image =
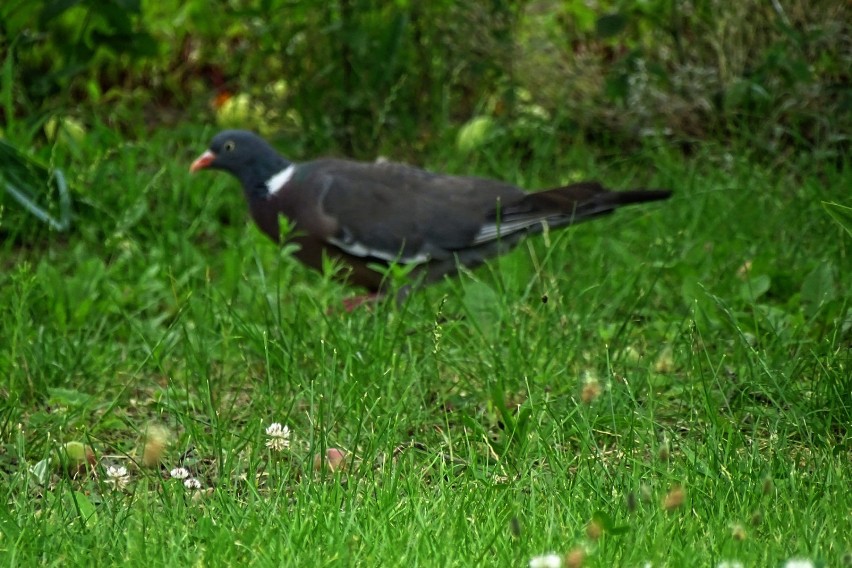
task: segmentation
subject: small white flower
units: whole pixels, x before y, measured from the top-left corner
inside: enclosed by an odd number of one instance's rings
[[[183,482],[185,487],[188,489],[196,490],[201,488],[201,483],[197,478],[187,477]]]
[[[112,478],[125,477],[129,474],[128,473],[126,467],[122,466],[114,466],[112,465],[107,468],[107,475]]]
[[[122,466],[117,466],[111,465],[106,468],[106,473],[107,479],[105,480],[107,484],[112,485],[115,490],[119,490],[125,487],[131,480],[126,467]]]
[[[276,422],[269,425],[266,429],[266,435],[276,437],[282,436],[286,437],[289,436],[289,427]]]
[[[529,561],[529,568],[561,568],[562,564],[562,558],[559,554],[551,553],[545,555],[534,557]]]
[[[265,445],[272,450],[280,452],[286,449],[290,446],[290,431],[289,427],[276,422],[269,425],[266,429],[266,433],[268,437]]]
[[[810,559],[794,558],[789,560],[784,564],[784,568],[814,568],[815,565]]]
[[[173,478],[182,480],[187,478],[191,475],[188,469],[184,467],[176,467],[170,471],[170,476]]]
[[[737,561],[721,561],[717,566],[717,568],[744,568],[744,566],[741,562]]]

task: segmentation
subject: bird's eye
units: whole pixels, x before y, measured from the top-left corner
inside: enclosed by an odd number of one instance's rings
[[[224,143],[223,147],[225,151],[233,151],[235,147],[235,143],[232,141],[228,141]]]

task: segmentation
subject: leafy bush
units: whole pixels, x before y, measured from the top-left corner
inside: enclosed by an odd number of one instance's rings
[[[793,1],[784,4],[751,0],[735,3],[713,0],[692,2],[601,2],[595,10],[583,2],[539,2],[548,9],[527,11],[521,25],[518,59],[527,63],[519,69],[518,83],[537,95],[546,108],[559,108],[587,132],[616,132],[619,136],[668,135],[681,139],[725,138],[744,134],[767,150],[789,147],[833,146],[836,157],[849,141],[850,124],[845,111],[850,105],[849,70],[852,66],[849,29],[841,23],[852,19],[849,3]]]
[[[41,3],[7,2],[0,9],[7,71],[4,82],[6,124],[25,117],[31,132],[52,113],[76,113],[131,131],[177,121],[217,122],[262,129],[289,142],[299,154],[338,149],[347,154],[371,156],[386,149],[415,151],[452,140],[454,127],[482,114],[499,122],[506,142],[524,147],[539,129],[555,127],[564,134],[623,143],[654,135],[685,141],[745,135],[763,150],[819,148],[837,158],[848,145],[850,91],[849,4],[827,0],[785,2],[701,0],[690,2],[604,0],[594,3],[577,0],[494,0],[487,2],[352,0],[318,2],[283,0],[225,1],[212,8],[206,1],[54,0]]]
[[[0,28],[2,32],[4,57],[9,72],[4,75],[4,91],[11,91],[11,69],[17,69],[15,101],[4,108],[4,122],[10,124],[20,114],[43,121],[43,111],[72,106],[82,99],[98,103],[104,87],[108,88],[121,83],[123,73],[133,70],[126,63],[157,55],[157,43],[144,27],[140,0],[48,0],[42,3],[21,1],[4,3],[0,11]]]

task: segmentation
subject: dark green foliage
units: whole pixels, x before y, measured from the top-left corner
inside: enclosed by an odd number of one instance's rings
[[[5,55],[11,65],[3,83],[15,104],[4,106],[7,124],[24,118],[39,126],[47,113],[74,114],[89,124],[95,116],[124,130],[140,132],[158,124],[190,120],[260,128],[289,142],[295,155],[333,151],[370,158],[377,153],[412,153],[450,141],[453,128],[478,114],[495,117],[508,144],[530,152],[531,129],[554,128],[565,137],[585,136],[602,142],[633,143],[648,136],[669,138],[689,145],[700,139],[748,136],[754,146],[772,154],[787,149],[817,151],[837,159],[848,146],[850,90],[849,30],[841,24],[852,19],[848,3],[834,1],[775,3],[752,0],[736,3],[707,0],[691,3],[605,1],[594,7],[578,0],[472,2],[377,0],[293,1],[165,2],[59,0],[43,2],[6,1],[0,9]],[[215,108],[233,94],[248,97],[242,111],[224,116]],[[147,118],[144,126],[135,119],[144,108]]]
[[[49,0],[34,2],[13,0],[4,4],[0,12],[0,32],[4,41],[5,56],[15,61],[18,72],[18,99],[24,110],[34,111],[76,104],[79,99],[91,94],[85,91],[86,80],[103,81],[120,81],[120,69],[127,61],[139,61],[157,55],[157,41],[146,31],[142,17],[141,0]],[[13,117],[5,116],[6,121],[11,121]]]
[[[562,101],[567,115],[593,134],[605,127],[617,138],[651,137],[698,140],[748,136],[760,150],[776,152],[785,148],[828,149],[837,160],[848,143],[850,92],[848,70],[852,64],[848,50],[849,30],[837,22],[848,21],[852,14],[848,4],[827,1],[782,3],[750,1],[735,3],[706,0],[699,2],[612,2],[608,13],[595,12],[580,2],[562,2],[565,17],[550,25],[559,31],[548,30],[549,14],[541,13],[529,20],[528,39],[519,41],[520,59],[532,62],[521,82],[534,85],[533,92],[549,106]],[[559,40],[570,37],[573,52],[560,59],[536,57],[536,49],[560,50]],[[839,124],[826,117],[839,117]]]
[[[72,212],[68,185],[61,170],[50,170],[16,149],[4,140],[0,140],[0,189],[5,190],[6,196],[0,197],[0,204],[5,204],[8,200],[3,197],[10,197],[21,207],[56,231],[66,231],[71,223]],[[14,223],[13,226],[20,226],[24,223]],[[51,209],[55,211],[55,215],[51,215]],[[0,227],[0,235],[4,234]],[[43,202],[48,202],[47,207]]]

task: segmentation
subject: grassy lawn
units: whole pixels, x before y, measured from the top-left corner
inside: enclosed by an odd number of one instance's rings
[[[447,154],[421,157],[420,164],[435,169],[500,177],[534,189],[594,177],[614,187],[668,187],[675,198],[530,240],[511,254],[476,271],[413,294],[404,306],[385,305],[345,314],[336,308],[352,291],[303,268],[250,225],[238,184],[225,175],[188,175],[189,161],[205,148],[212,131],[163,131],[142,144],[96,129],[78,148],[59,148],[53,158],[73,187],[77,219],[70,233],[51,233],[6,197],[2,198],[0,261],[0,551],[5,565],[245,565],[526,566],[532,557],[554,551],[586,566],[777,566],[794,557],[838,567],[852,560],[852,294],[852,239],[824,212],[822,200],[849,204],[850,167],[788,155],[768,165],[731,149],[705,148],[687,158],[663,147],[610,155],[543,144],[531,159],[507,151],[466,158]],[[266,434],[273,422],[289,426],[289,439]]]

